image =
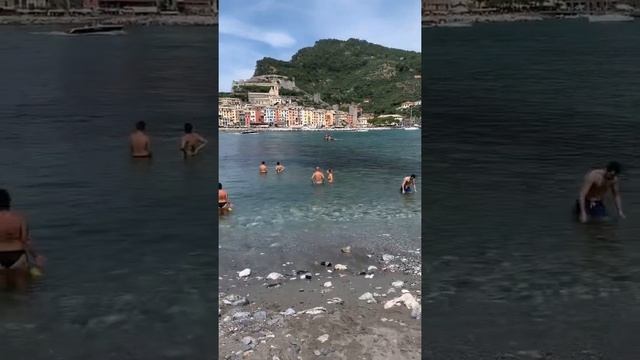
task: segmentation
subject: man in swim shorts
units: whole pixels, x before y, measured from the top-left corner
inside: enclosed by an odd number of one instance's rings
[[[610,191],[613,196],[619,217],[624,219],[625,216],[622,210],[621,197],[618,182],[618,176],[621,170],[621,166],[618,162],[612,161],[605,168],[595,169],[588,172],[585,177],[574,211],[582,223],[586,222],[590,219],[603,219],[607,217],[607,212],[603,202],[604,196]]]
[[[182,137],[180,149],[184,154],[185,157],[191,157],[197,155],[202,148],[207,144],[207,141],[201,136],[193,131],[193,125],[187,122],[184,126],[185,135]]]
[[[285,167],[279,162],[277,162],[275,169],[276,173],[280,173],[284,171],[285,169]]]
[[[130,144],[131,154],[133,158],[150,158],[152,155],[150,149],[150,140],[149,136],[145,133],[146,125],[145,121],[138,121],[136,124],[136,129],[130,136]]]
[[[311,179],[313,184],[323,184],[324,182],[325,177],[323,173],[319,167],[316,167],[314,172],[312,175]]]
[[[415,179],[416,177],[413,173],[412,175],[405,177],[402,182],[401,188],[400,190],[402,194],[405,194],[411,192],[413,186],[413,192],[417,192],[416,184]]]
[[[28,270],[29,266],[29,256],[34,258],[38,266],[42,266],[44,259],[42,256],[37,255],[30,241],[27,224],[25,217],[11,210],[11,198],[7,190],[0,188],[0,270],[4,270],[11,269]]]
[[[221,183],[219,183],[218,200],[218,204],[220,213],[221,213],[229,209],[230,209],[230,204],[228,194],[223,188]]]
[[[268,171],[268,169],[265,162],[263,160],[259,166],[259,173],[262,174],[266,174]]]

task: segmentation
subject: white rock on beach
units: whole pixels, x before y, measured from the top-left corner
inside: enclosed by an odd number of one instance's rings
[[[281,313],[286,316],[291,316],[295,314],[296,312],[293,308],[289,308],[283,312]]]
[[[374,277],[374,274],[370,274],[363,276],[367,279],[370,279]]]
[[[400,288],[404,286],[404,282],[400,280],[394,282],[393,281],[392,286],[396,288]]]
[[[377,302],[373,295],[369,292],[365,292],[367,293],[362,294],[358,299],[362,301],[367,301],[367,303],[375,303]]]
[[[394,260],[395,257],[392,255],[388,254],[384,254],[382,257],[382,258],[384,262],[388,262]]]
[[[421,308],[420,304],[413,295],[409,293],[406,293],[401,296],[388,301],[384,305],[384,309],[388,309],[403,303],[406,307],[412,311],[411,313],[412,317],[417,318],[421,317]]]
[[[309,309],[303,311],[302,313],[304,314],[311,315],[317,315],[328,312],[327,311],[326,308],[322,307],[317,307]]]
[[[251,274],[251,270],[248,268],[247,268],[243,270],[239,272],[238,271],[238,276],[242,278],[242,277],[246,277],[250,275]]]
[[[329,335],[327,334],[326,334],[319,336],[317,339],[318,341],[322,343],[326,342],[329,338]]]
[[[326,282],[322,285],[326,288],[332,287],[332,284],[329,280],[328,282]]]
[[[273,272],[269,274],[268,274],[266,278],[269,280],[278,280],[283,278],[284,276],[282,274],[274,272]]]
[[[335,270],[347,270],[347,266],[342,264],[336,264],[334,267]]]
[[[375,266],[372,265],[368,267],[367,270],[369,272],[375,271],[379,269]]]

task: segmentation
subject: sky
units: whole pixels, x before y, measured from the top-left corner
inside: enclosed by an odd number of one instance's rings
[[[219,91],[226,92],[231,91],[232,80],[249,79],[254,73],[256,61],[264,57],[270,57],[287,61],[301,48],[312,46],[317,40],[330,38],[344,40],[355,38],[389,47],[420,52],[421,48],[421,0],[219,0]]]

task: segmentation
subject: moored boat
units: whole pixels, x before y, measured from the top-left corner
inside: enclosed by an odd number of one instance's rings
[[[104,33],[113,32],[117,31],[121,31],[125,28],[123,25],[89,25],[77,28],[73,28],[67,31],[68,34],[83,34]]]

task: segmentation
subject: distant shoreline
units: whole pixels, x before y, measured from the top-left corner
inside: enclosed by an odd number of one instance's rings
[[[129,25],[135,26],[140,25],[144,26],[149,25],[176,26],[214,26],[218,24],[217,16],[187,15],[152,15],[138,16],[128,15],[114,16],[110,15],[88,16],[61,16],[57,17],[29,15],[0,15],[0,25],[77,25],[97,23],[106,24]]]
[[[515,22],[541,21],[548,20],[574,20],[588,17],[589,13],[568,12],[532,12],[510,13],[488,14],[474,14],[470,13],[458,14],[449,13],[451,14],[426,15],[422,17],[422,27],[448,27],[446,26],[454,27],[458,24],[470,24],[474,23]],[[625,13],[619,14],[637,17],[637,14]]]
[[[310,129],[288,128],[227,128],[219,127],[219,130],[225,132],[241,132],[245,131],[268,132],[330,132],[339,131],[346,132],[356,132],[364,130],[367,131],[400,130],[404,128],[399,127],[385,127],[363,128],[334,128]]]

